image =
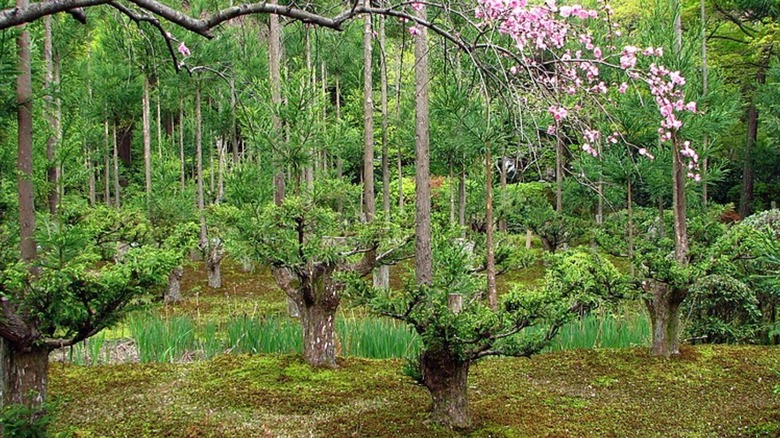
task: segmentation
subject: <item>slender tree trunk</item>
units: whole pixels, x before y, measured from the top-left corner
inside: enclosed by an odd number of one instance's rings
[[[493,200],[492,173],[492,161],[490,147],[490,143],[487,146],[485,162],[486,178],[486,256],[487,286],[489,305],[492,310],[498,310],[496,279],[494,239]]]
[[[385,27],[385,18],[377,16],[380,21],[379,39],[380,57],[381,104],[382,124],[382,204],[385,222],[390,220],[390,193],[389,146],[389,140],[388,123],[389,119],[388,110],[388,88]],[[374,271],[374,287],[381,288],[388,288],[389,284],[390,270],[388,265],[381,265]]]
[[[104,172],[104,201],[107,206],[111,206],[112,204],[110,192],[110,182],[111,176],[110,176],[112,149],[111,143],[109,141],[109,127],[108,120],[104,120],[105,136],[105,141]]]
[[[336,119],[340,124],[341,118],[341,102],[340,77],[337,73],[335,76],[336,110]],[[336,173],[337,179],[341,180],[343,176],[343,159],[340,153],[336,160]],[[340,218],[343,212],[343,202],[341,198],[337,202],[337,211]]]
[[[158,151],[158,156],[162,157],[163,153],[162,134],[161,106],[160,86],[158,81],[157,85],[156,114],[157,141]]]
[[[18,128],[17,175],[18,186],[20,239],[21,255],[23,260],[28,263],[32,262],[37,256],[37,247],[34,239],[35,225],[34,191],[33,180],[33,119],[31,57],[30,50],[30,34],[26,24],[18,34],[17,41],[18,64],[17,87],[17,124]],[[17,0],[16,4],[17,8],[26,8],[29,4],[28,0]]]
[[[706,4],[705,0],[700,0],[701,35],[702,47],[702,94],[706,97],[708,94],[708,69],[707,46],[706,10]],[[704,206],[706,206],[708,202],[708,185],[705,180],[702,183],[702,201]],[[709,137],[705,132],[702,142],[702,151],[706,154],[708,154]],[[702,172],[703,176],[706,175],[708,168],[708,159],[706,155],[702,162]]]
[[[16,346],[6,341],[7,347],[3,353],[2,360],[3,395],[2,401],[4,406],[15,404],[20,404],[30,407],[39,406],[45,401],[47,393],[47,377],[49,361],[49,351],[47,347]]]
[[[627,182],[627,205],[628,227],[628,256],[630,264],[630,271],[633,276],[635,270],[634,263],[634,234],[633,211],[633,203],[632,182],[630,177]]]
[[[401,109],[400,105],[401,97],[402,80],[403,70],[403,55],[405,51],[406,37],[406,33],[402,33],[402,41],[398,56],[398,70],[397,74],[395,96],[396,94],[395,111],[395,115],[397,123],[401,123]],[[403,211],[405,202],[404,198],[403,183],[403,174],[402,151],[401,145],[399,142],[397,152],[397,167],[398,189],[398,195],[399,209]]]
[[[563,145],[562,138],[559,134],[556,138],[556,212],[562,213],[563,209],[562,199],[563,179]],[[560,124],[556,122],[556,132],[560,132]]]
[[[217,152],[218,156],[217,183],[216,202],[217,204],[221,203],[224,197],[224,185],[225,159],[227,144],[227,140],[220,138],[217,144],[218,148]]]
[[[686,220],[687,216],[686,198],[685,187],[686,169],[679,151],[680,150],[675,139],[673,154],[673,207],[675,242],[675,257],[678,262],[683,265],[687,264],[689,246]]]
[[[168,278],[168,285],[164,300],[166,304],[172,303],[176,303],[180,302],[182,298],[181,291],[181,280],[183,276],[183,266],[178,266],[171,271]]]
[[[199,238],[201,249],[205,251],[208,246],[208,238],[206,225],[204,191],[203,170],[202,137],[201,91],[199,80],[196,85],[195,103],[196,133],[196,150],[197,194],[197,201],[200,225],[200,234]]]
[[[237,114],[236,116],[237,99],[235,85],[235,78],[232,74],[229,81],[230,91],[231,119],[231,136],[232,158],[234,164],[238,163],[240,157],[238,132],[237,127]]]
[[[56,150],[60,135],[60,121],[57,113],[58,99],[54,97],[54,93],[57,86],[54,75],[55,67],[55,58],[53,46],[52,25],[52,17],[47,15],[44,19],[44,30],[45,34],[44,41],[45,75],[44,86],[47,93],[44,99],[45,105],[45,111],[50,130],[46,148],[47,166],[47,178],[49,186],[48,191],[48,203],[49,211],[52,215],[56,215],[59,201],[59,182],[58,167],[56,161]]]
[[[455,203],[456,193],[455,195],[454,173],[452,156],[448,159],[449,175],[449,190],[450,200],[449,198],[450,225],[454,226],[456,222]]]
[[[185,188],[185,168],[184,145],[184,104],[183,97],[180,97],[179,120],[180,125],[179,140],[179,148],[180,170],[180,185],[182,190],[186,189]]]
[[[209,162],[210,178],[209,182],[210,196],[209,203],[212,204],[215,199],[214,197],[216,193],[215,176],[215,169],[214,162],[215,164],[215,159],[214,155],[215,147],[211,146],[209,149]],[[218,150],[221,146],[217,143],[222,140],[218,138],[216,140],[217,144],[215,145]],[[208,101],[207,104],[208,107]]]
[[[416,166],[415,178],[416,186],[416,227],[415,260],[416,280],[418,285],[428,285],[432,284],[431,217],[430,181],[429,130],[430,126],[429,111],[429,86],[427,28],[423,26],[417,25],[418,33],[415,39],[415,132]],[[417,12],[417,17],[423,20],[427,20],[427,8],[424,4]]]
[[[742,179],[742,186],[739,212],[741,217],[746,217],[753,213],[754,185],[754,180],[755,176],[754,167],[753,150],[757,142],[759,113],[755,103],[755,98],[751,98],[753,99],[747,109],[747,139],[744,152]],[[757,84],[764,84],[765,73],[760,69],[757,78]]]
[[[272,121],[274,132],[274,138],[278,139],[282,134],[282,122],[276,112],[282,104],[281,93],[281,80],[280,76],[281,60],[282,31],[280,26],[279,17],[275,14],[269,15],[269,64],[271,87],[271,97],[274,110]],[[274,182],[274,201],[278,206],[283,202],[285,195],[285,187],[284,166],[277,156],[276,171],[273,178]],[[271,4],[278,4],[277,0],[271,0]]]
[[[459,204],[459,224],[465,234],[466,218],[466,168],[465,164],[461,164],[461,171],[459,174],[459,186],[458,190]]]
[[[364,128],[364,158],[363,162],[364,196],[364,201],[366,220],[369,224],[373,220],[376,210],[375,201],[374,178],[374,129],[373,116],[372,45],[372,33],[371,14],[365,14],[364,19],[363,46],[363,91],[364,95],[363,108],[364,112],[363,116]],[[363,1],[365,7],[370,7],[370,0]]]
[[[87,170],[88,174],[89,202],[90,207],[94,207],[96,203],[96,186],[95,167],[94,163],[92,159],[92,153],[89,149],[85,141],[85,166]]]
[[[114,190],[114,199],[116,208],[121,208],[120,180],[119,177],[119,159],[117,138],[117,134],[116,121],[113,121],[113,156]]]
[[[431,349],[423,352],[421,356],[421,369],[424,384],[431,394],[432,400],[432,418],[434,422],[453,428],[467,428],[470,424],[468,412],[467,383],[469,364],[460,360],[453,354],[445,349]]]
[[[506,197],[507,185],[507,168],[505,160],[506,151],[504,149],[504,153],[502,155],[500,181],[501,191],[501,200],[500,205],[502,205]],[[507,232],[507,222],[506,218],[502,216],[499,222],[499,230],[502,232]]]
[[[151,165],[151,132],[150,109],[150,87],[148,75],[144,73],[144,92],[142,101],[143,107],[142,111],[143,133],[144,160],[145,182],[146,209],[149,210],[150,204],[151,192],[152,188]]]

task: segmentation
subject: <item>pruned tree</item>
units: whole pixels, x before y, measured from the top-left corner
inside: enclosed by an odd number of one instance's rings
[[[353,299],[355,303],[367,305],[372,312],[408,323],[421,337],[423,346],[419,357],[412,358],[407,369],[413,378],[429,390],[432,400],[432,420],[450,427],[464,428],[469,426],[467,383],[470,366],[482,358],[493,356],[527,357],[539,352],[550,343],[562,326],[573,317],[596,307],[605,300],[620,298],[627,290],[627,284],[621,273],[606,260],[594,254],[579,252],[564,253],[556,256],[545,278],[545,285],[536,291],[517,288],[502,296],[498,308],[492,311],[480,298],[479,280],[469,274],[469,256],[461,246],[451,244],[450,240],[459,234],[437,230],[434,255],[435,276],[431,284],[388,293],[367,287],[355,287]]]

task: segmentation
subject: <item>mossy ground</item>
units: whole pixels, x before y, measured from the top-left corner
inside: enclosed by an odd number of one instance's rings
[[[342,359],[336,370],[312,370],[296,356],[274,355],[222,355],[207,361],[171,364],[123,364],[88,367],[51,363],[50,396],[59,407],[51,432],[76,437],[280,437],[446,437],[451,436],[496,437],[749,436],[780,436],[780,397],[772,391],[780,382],[780,349],[774,347],[688,346],[681,357],[667,360],[650,357],[643,348],[620,350],[578,350],[543,354],[529,359],[502,358],[483,361],[472,368],[469,393],[473,429],[453,432],[428,422],[430,401],[427,391],[401,374],[401,360]],[[160,306],[160,313],[189,316],[200,323],[227,321],[234,316],[286,314],[286,301],[267,270],[245,273],[229,262],[223,268],[223,289],[209,289],[200,266],[190,266],[185,273],[183,288],[184,301],[176,306]],[[506,276],[507,280],[531,283],[543,277],[544,264],[538,263],[527,270]],[[391,279],[398,283],[402,268],[396,266]],[[363,310],[344,307],[342,311],[361,316]]]
[[[474,428],[466,431],[449,431],[427,421],[429,402],[428,392],[401,374],[401,361],[344,359],[336,370],[312,370],[295,356],[223,355],[209,361],[180,364],[142,364],[87,367],[51,364],[50,395],[59,406],[53,432],[69,432],[78,437],[108,436],[127,437],[255,437],[259,436],[380,437],[445,437],[449,436],[500,437],[718,436],[777,436],[780,432],[780,397],[772,392],[780,380],[775,370],[780,369],[780,349],[768,347],[703,346],[686,348],[681,357],[668,360],[650,357],[643,349],[615,350],[583,350],[543,354],[530,359],[503,358],[484,361],[474,366],[468,386]]]

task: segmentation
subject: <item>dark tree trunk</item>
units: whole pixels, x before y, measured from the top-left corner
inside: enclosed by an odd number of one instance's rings
[[[445,349],[431,349],[423,352],[421,356],[421,368],[423,383],[430,392],[432,399],[432,420],[446,426],[456,428],[467,428],[470,424],[468,413],[467,388],[467,381],[470,363],[461,361],[450,352]]]
[[[744,153],[742,184],[739,209],[740,216],[744,218],[753,213],[754,185],[755,173],[753,155],[758,136],[759,113],[756,104],[757,96],[752,96],[750,105],[747,110],[747,138]],[[766,83],[766,69],[768,68],[769,56],[772,45],[764,49],[764,55],[756,73],[756,83],[758,87]]]
[[[651,351],[652,355],[667,357],[679,354],[680,322],[680,306],[685,296],[684,292],[675,290],[666,284],[651,280],[648,285],[651,298],[646,299],[646,305],[650,316],[652,327],[652,346]]]
[[[739,209],[740,216],[744,218],[753,213],[754,188],[754,169],[753,150],[757,141],[758,121],[758,111],[754,102],[751,102],[747,110],[747,139],[744,151],[742,182]]]
[[[183,266],[179,266],[174,268],[169,275],[168,282],[168,286],[167,291],[164,298],[165,303],[177,303],[182,300],[181,291],[181,281],[183,274]]]
[[[5,341],[7,347],[3,352],[2,365],[3,389],[3,405],[20,404],[28,406],[39,406],[45,401],[46,397],[49,348],[45,347],[27,347],[21,348]]]

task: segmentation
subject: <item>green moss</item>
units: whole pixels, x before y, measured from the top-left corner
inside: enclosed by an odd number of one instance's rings
[[[427,391],[400,374],[400,360],[341,360],[337,369],[311,369],[293,355],[222,355],[208,361],[183,364],[156,364],[86,367],[52,364],[49,393],[60,405],[53,432],[71,431],[74,436],[190,437],[245,436],[393,436],[446,437],[459,435],[429,423],[427,413],[430,403]],[[686,348],[678,359],[651,358],[644,349],[622,350],[586,350],[550,353],[527,359],[491,359],[473,366],[468,395],[475,428],[462,434],[475,437],[582,436],[775,436],[780,428],[780,398],[772,392],[780,380],[773,370],[780,369],[780,350],[769,347],[706,346]]]

